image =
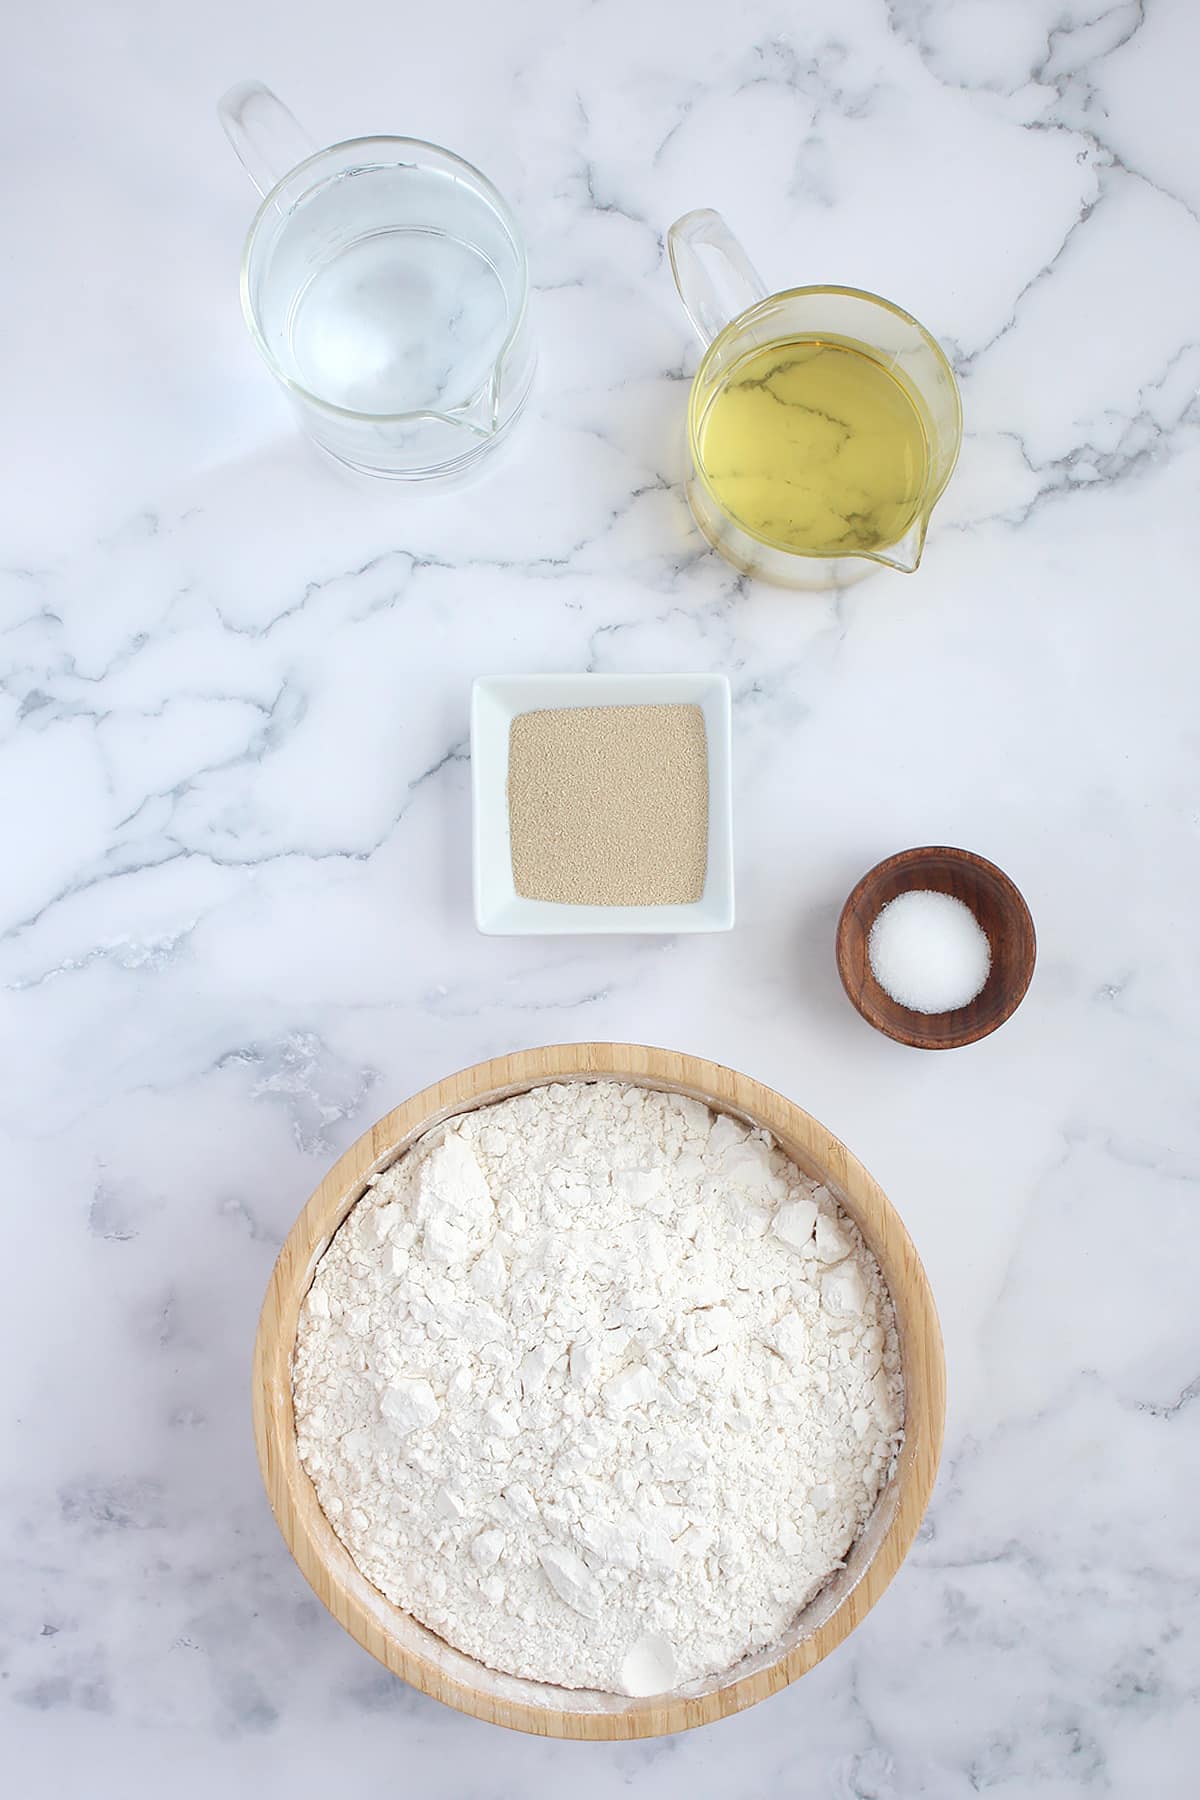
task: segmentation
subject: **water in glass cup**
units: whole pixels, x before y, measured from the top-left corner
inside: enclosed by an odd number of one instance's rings
[[[504,284],[489,254],[503,256],[504,244],[482,245],[454,179],[438,170],[378,168],[323,187],[296,208],[280,233],[258,298],[264,334],[285,373],[311,393],[334,405],[373,415],[450,410],[470,405],[487,383],[509,331],[510,315]]]
[[[272,373],[282,382],[312,437],[336,459],[363,473],[412,480],[458,475],[500,441],[522,410],[534,377],[535,355],[528,323],[526,258],[515,218],[498,192],[476,168],[436,145],[401,137],[358,138],[315,152],[287,108],[258,82],[231,88],[218,109],[224,128],[264,199],[246,240],[241,296],[247,324]]]

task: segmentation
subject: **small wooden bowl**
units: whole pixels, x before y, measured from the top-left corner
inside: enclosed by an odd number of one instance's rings
[[[638,1045],[580,1044],[529,1050],[477,1065],[434,1085],[388,1114],[352,1146],[321,1182],[282,1246],[264,1302],[253,1356],[253,1422],[261,1471],[275,1517],[292,1554],[320,1600],[351,1635],[391,1671],[427,1694],[481,1719],[544,1736],[599,1740],[646,1738],[711,1723],[771,1695],[813,1667],[860,1622],[894,1577],[916,1534],[935,1480],[944,1427],[945,1375],[940,1330],[927,1278],[903,1225],[877,1184],[842,1144],[798,1106],[742,1075],[696,1058]],[[782,1642],[715,1677],[651,1699],[573,1690],[499,1674],[457,1650],[383,1597],[359,1572],[323,1513],[296,1450],[291,1367],[300,1306],[326,1247],[370,1180],[438,1122],[550,1081],[586,1081],[610,1078],[688,1095],[769,1132],[803,1171],[827,1184],[857,1224],[879,1264],[896,1308],[905,1386],[905,1438],[894,1474],[842,1568],[800,1614]]]
[[[995,865],[974,853],[951,847],[923,847],[900,852],[879,863],[860,880],[845,903],[837,929],[836,950],[839,973],[848,997],[862,1016],[877,1029],[903,1044],[924,1049],[948,1049],[972,1043],[993,1032],[1012,1015],[1028,989],[1036,961],[1036,935],[1027,903],[1012,881]],[[902,893],[927,889],[956,897],[970,908],[989,940],[992,961],[985,985],[968,1005],[942,1013],[923,1014],[902,1006],[880,986],[872,970],[868,948],[871,929],[881,909]]]

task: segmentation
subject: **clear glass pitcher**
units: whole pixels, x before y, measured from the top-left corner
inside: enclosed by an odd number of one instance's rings
[[[908,313],[870,293],[845,287],[807,287],[771,294],[718,213],[702,209],[681,217],[667,234],[672,271],[687,314],[707,349],[690,389],[688,502],[708,542],[738,569],[794,589],[844,586],[883,566],[911,573],[919,565],[931,512],[950,478],[961,443],[961,403],[955,377],[941,348]]]
[[[529,328],[527,257],[514,217],[495,187],[469,163],[433,144],[402,137],[363,137],[316,151],[282,101],[259,83],[243,83],[227,92],[217,109],[225,132],[263,198],[246,240],[240,281],[244,316],[260,353],[295,405],[305,429],[330,456],[364,474],[411,480],[455,475],[473,465],[502,439],[525,406],[536,361]]]

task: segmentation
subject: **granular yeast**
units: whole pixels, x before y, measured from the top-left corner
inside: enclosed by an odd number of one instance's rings
[[[510,730],[508,793],[514,886],[522,897],[545,901],[620,906],[694,903],[703,896],[707,860],[708,806],[707,743],[703,712],[694,704],[638,704],[541,710],[517,716]]]

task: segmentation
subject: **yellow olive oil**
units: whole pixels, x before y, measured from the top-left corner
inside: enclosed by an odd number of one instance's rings
[[[923,411],[902,378],[865,346],[851,340],[811,336],[776,342],[756,349],[734,364],[707,404],[698,428],[699,461],[720,506],[752,534],[784,548],[817,556],[836,556],[884,549],[900,540],[916,518],[926,487],[930,444]]]

